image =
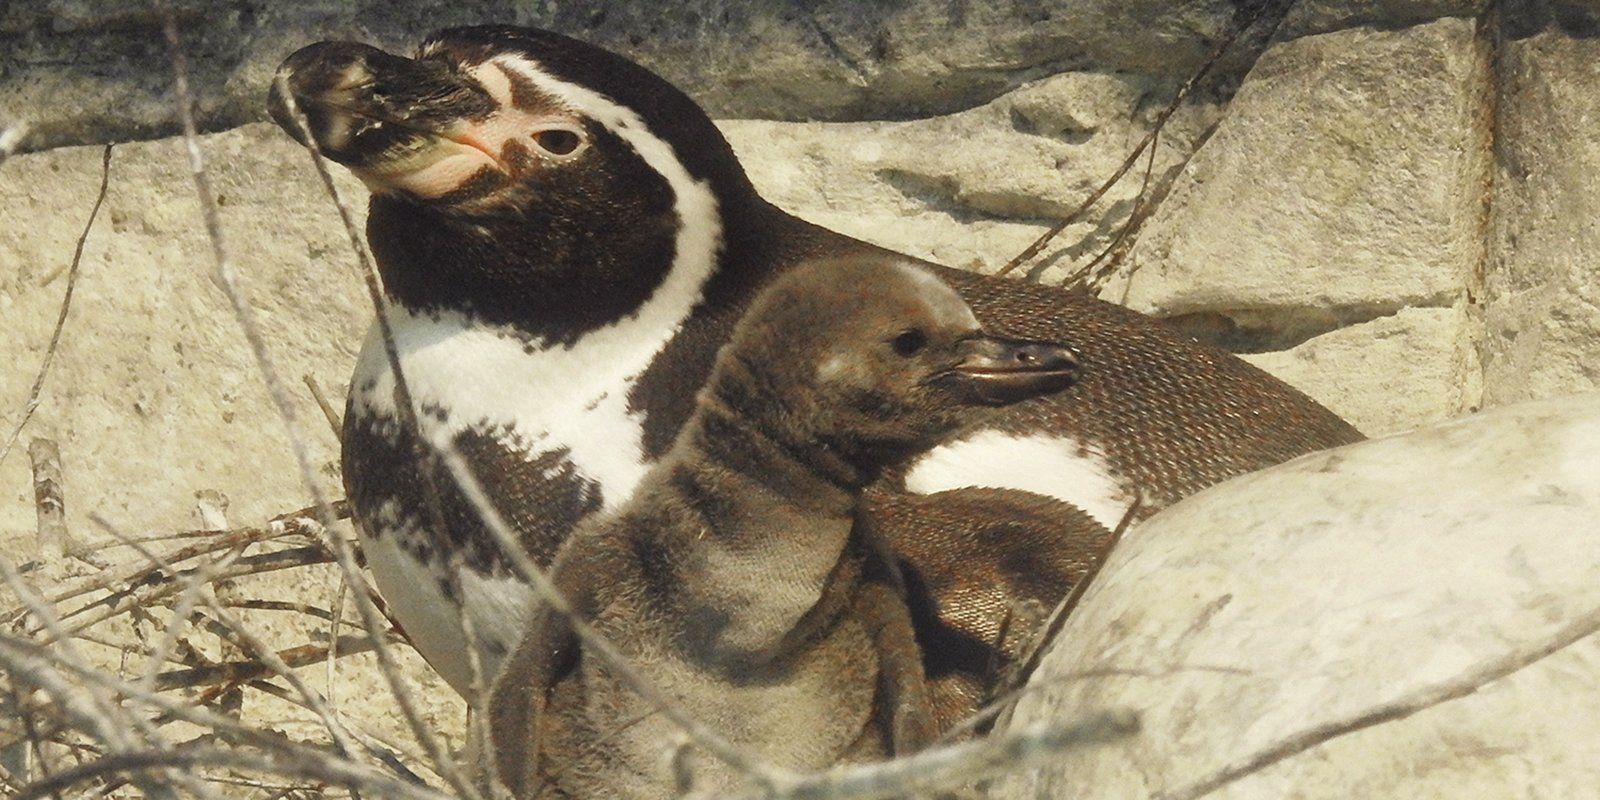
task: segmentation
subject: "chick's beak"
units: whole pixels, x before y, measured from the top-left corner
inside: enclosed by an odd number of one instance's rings
[[[956,365],[939,376],[939,381],[958,391],[968,403],[1001,406],[1065,390],[1076,382],[1080,358],[1071,348],[1053,343],[997,337],[984,335],[967,339],[960,343],[961,359]]]

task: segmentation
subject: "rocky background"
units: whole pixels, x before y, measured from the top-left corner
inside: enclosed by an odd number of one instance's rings
[[[1600,3],[1595,0],[1300,0],[1268,39],[1245,37],[1175,113],[1146,162],[1021,272],[1028,279],[1057,283],[1108,250],[1116,267],[1101,293],[1231,349],[1306,391],[1372,434],[1392,433],[1490,406],[1600,387]],[[552,27],[626,52],[680,83],[717,115],[762,191],[784,207],[835,229],[950,264],[993,272],[1074,207],[1119,166],[1246,4],[1221,0],[966,0],[562,3],[550,0],[179,1],[226,241],[286,377],[311,376],[337,399],[370,314],[342,229],[305,153],[264,120],[264,88],[283,55],[318,38],[355,38],[403,51],[438,26],[496,21]],[[34,507],[25,445],[31,437],[53,437],[61,446],[70,530],[83,541],[105,538],[86,518],[93,511],[132,533],[196,527],[196,493],[220,490],[237,525],[307,504],[284,432],[219,289],[173,112],[171,76],[158,19],[141,4],[90,0],[21,0],[0,8],[0,124],[31,122],[23,153],[0,165],[0,428],[5,436],[18,421],[62,303],[67,265],[96,195],[102,145],[114,144],[107,202],[88,238],[69,318],[35,417],[0,469],[0,554],[24,560],[34,547]],[[295,395],[326,489],[338,493],[337,447],[308,391]],[[330,570],[309,569],[245,586],[331,603],[337,586]],[[429,683],[430,713],[441,729],[460,731],[461,706],[440,683]],[[348,694],[378,692],[360,657],[340,663]],[[394,730],[393,712],[374,704],[349,711],[378,729]],[[343,194],[361,204],[360,185],[344,179]],[[1143,227],[1121,236],[1131,214]],[[287,645],[306,636],[278,630]]]

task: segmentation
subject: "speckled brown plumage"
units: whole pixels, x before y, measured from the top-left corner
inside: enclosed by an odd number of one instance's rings
[[[739,324],[682,431],[627,505],[584,522],[563,545],[552,568],[553,581],[582,616],[687,711],[766,763],[803,771],[903,754],[927,744],[937,732],[911,611],[875,521],[861,518],[861,495],[878,475],[981,419],[992,407],[1063,389],[1073,379],[1075,359],[1065,347],[987,337],[954,292],[896,258],[807,264],[779,280]],[[668,798],[674,795],[660,766],[665,723],[548,609],[540,610],[497,680],[488,710],[499,776],[516,797]],[[743,780],[724,766],[709,763],[696,771],[696,791],[732,790]],[[990,541],[942,548],[942,556],[985,559]],[[1021,520],[1016,530],[988,532],[1018,547],[1030,532]],[[951,575],[926,573],[930,586],[947,586]],[[935,510],[926,521],[947,526],[956,520]],[[1017,588],[1039,595],[1049,589],[1030,585]],[[1025,495],[1011,499],[1019,509],[1029,505]]]
[[[1064,502],[1026,492],[1001,489],[954,490],[926,496],[907,494],[879,485],[865,494],[866,514],[878,535],[898,554],[930,684],[930,699],[937,728],[945,730],[983,706],[996,680],[1022,656],[1048,613],[1102,556],[1111,533],[1082,511]]]

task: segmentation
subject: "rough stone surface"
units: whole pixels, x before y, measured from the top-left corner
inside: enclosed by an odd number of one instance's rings
[[[1465,307],[1448,308],[1404,308],[1394,314],[1332,331],[1288,350],[1244,355],[1244,359],[1305,391],[1312,392],[1325,405],[1348,420],[1358,421],[1358,427],[1369,436],[1384,435],[1451,418],[1472,407],[1480,395],[1478,353],[1470,344],[1471,318]]]
[[[1099,72],[1068,72],[1030,83],[977,108],[915,121],[799,124],[768,121],[726,121],[722,126],[749,169],[752,178],[769,199],[814,222],[891,248],[950,264],[992,273],[1097,188],[1146,134],[1151,117],[1170,101],[1170,93],[1133,76]],[[1098,253],[1111,240],[1138,191],[1138,180],[1116,186],[1104,202],[1110,213],[1096,214],[1069,228],[1061,241],[1070,243],[1033,270],[1035,277],[1057,280]],[[1164,185],[1221,111],[1214,102],[1189,103],[1167,124],[1168,135],[1159,143],[1152,184]]]
[[[60,444],[69,528],[83,543],[108,540],[87,517],[95,512],[130,535],[197,528],[195,494],[208,489],[223,492],[232,525],[251,525],[310,503],[281,425],[222,292],[213,284],[211,256],[181,140],[168,139],[114,147],[108,196],[85,247],[71,312],[37,411],[14,451],[0,466],[0,554],[16,563],[33,557],[34,506],[26,447],[32,437],[53,438]],[[300,377],[311,374],[335,401],[342,396],[369,312],[344,232],[303,151],[271,125],[259,124],[204,138],[202,146],[219,199],[227,243],[299,416],[323,491],[340,498],[337,443]],[[58,314],[73,247],[94,201],[100,170],[101,147],[77,147],[15,157],[0,167],[0,346],[9,357],[0,382],[0,438],[9,434],[25,401]],[[332,567],[315,567],[238,580],[240,596],[296,599],[328,608],[338,587]],[[413,680],[428,688],[426,714],[442,731],[457,732],[462,721],[462,704],[413,654],[403,650]],[[250,617],[254,629],[277,648],[305,645],[309,633],[295,615],[262,613]],[[341,662],[345,697],[381,697],[387,692],[368,655]],[[384,703],[346,704],[354,724],[403,741],[398,711]],[[245,712],[258,720],[283,719],[285,706],[252,691]],[[360,199],[364,191],[356,181],[341,177],[344,194]],[[111,550],[108,558],[135,558],[125,550]]]
[[[1174,505],[1128,534],[1067,624],[1035,679],[1043,688],[1022,700],[1016,723],[1118,706],[1140,710],[1144,729],[1130,742],[1065,755],[1037,776],[1009,781],[994,797],[1143,797],[1178,788],[1312,726],[1350,717],[1461,675],[1490,659],[1535,648],[1584,615],[1600,614],[1600,528],[1600,394],[1518,405],[1405,435],[1312,455],[1214,487]],[[1210,796],[1222,798],[1338,798],[1366,796],[1419,798],[1591,796],[1600,773],[1600,643],[1592,635],[1468,696],[1357,732],[1277,763]]]
[[[1494,403],[1546,396],[1578,387],[1600,387],[1600,255],[1600,137],[1594,133],[1600,110],[1600,39],[1575,39],[1546,31],[1526,39],[1505,42],[1496,155],[1493,256],[1488,271],[1485,360],[1485,400]]]
[[[1226,120],[1196,157],[1131,254],[1129,272],[1105,293],[1141,310],[1164,315],[1229,309],[1360,313],[1364,310],[1390,311],[1409,305],[1451,305],[1458,299],[1481,256],[1482,204],[1479,195],[1487,176],[1486,138],[1478,121],[1484,63],[1469,20],[1448,19],[1395,32],[1358,29],[1304,38],[1268,50],[1230,104]]]
[[[316,39],[354,38],[405,53],[427,32],[447,26],[498,22],[541,26],[578,36],[631,55],[689,89],[719,116],[801,119],[900,118],[970,108],[1026,81],[1065,69],[1092,68],[1180,81],[1206,57],[1237,5],[1229,0],[1087,0],[1047,3],[1025,0],[980,3],[913,0],[891,3],[705,0],[677,3],[631,0],[601,4],[521,0],[480,0],[470,3],[429,0],[295,0],[291,2],[182,0],[174,3],[187,40],[204,127],[217,129],[265,118],[261,100],[276,64],[291,51]],[[26,114],[36,122],[35,147],[146,137],[176,131],[159,18],[145,4],[71,0],[25,0],[0,9],[0,120]],[[1279,35],[1287,37],[1363,24],[1404,25],[1440,16],[1476,14],[1483,0],[1320,0],[1287,21]],[[1242,74],[1249,60],[1233,59],[1223,71]]]

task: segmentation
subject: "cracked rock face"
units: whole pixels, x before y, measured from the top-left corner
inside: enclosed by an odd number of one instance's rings
[[[1591,635],[1546,656],[1540,650],[1600,608],[1600,528],[1600,393],[1516,405],[1411,433],[1311,455],[1212,487],[1157,514],[1125,536],[1034,676],[1038,692],[1022,699],[1014,725],[1124,706],[1141,712],[1142,730],[1130,740],[1061,755],[1037,775],[1006,781],[992,797],[1151,796],[1178,789],[1312,727],[1350,719],[1452,682],[1483,688],[1402,719],[1387,720],[1283,760],[1210,795],[1223,798],[1470,797],[1583,796],[1600,783],[1600,641]]]

